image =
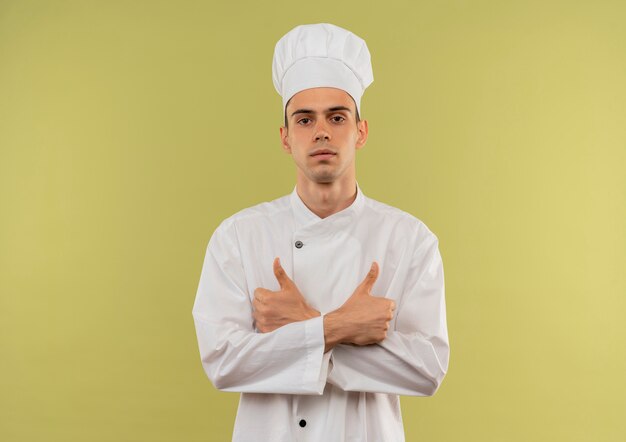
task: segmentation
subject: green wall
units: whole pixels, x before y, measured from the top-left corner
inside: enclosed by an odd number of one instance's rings
[[[433,398],[402,398],[408,441],[626,441],[626,61],[626,3],[619,1],[467,1],[293,2],[36,1],[0,0],[0,441],[229,441],[239,395],[215,391],[201,369],[191,311],[207,243],[218,222],[240,209],[290,193],[295,183],[295,166],[280,147],[281,101],[271,82],[271,62],[275,41],[299,23],[332,22],[366,39],[372,55],[375,80],[362,99],[362,116],[369,121],[370,138],[357,157],[357,178],[365,194],[416,215],[438,235],[445,268],[451,356],[450,369],[439,392]]]

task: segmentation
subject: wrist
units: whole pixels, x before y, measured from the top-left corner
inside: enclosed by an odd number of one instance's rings
[[[343,343],[346,339],[345,330],[342,318],[343,316],[339,309],[324,315],[323,321],[325,346],[325,353],[338,344]]]

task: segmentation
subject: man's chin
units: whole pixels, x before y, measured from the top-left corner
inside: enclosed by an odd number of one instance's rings
[[[314,173],[310,175],[310,179],[315,182],[319,184],[326,184],[333,183],[337,178],[336,174],[332,173]]]

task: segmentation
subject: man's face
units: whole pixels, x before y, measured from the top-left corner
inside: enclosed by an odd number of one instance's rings
[[[365,144],[368,132],[367,121],[356,122],[356,106],[350,95],[341,89],[324,87],[303,90],[293,96],[287,105],[286,112],[288,127],[280,127],[282,147],[292,155],[298,169],[298,174],[313,182],[320,183],[331,183],[341,178],[355,175],[355,152]]]

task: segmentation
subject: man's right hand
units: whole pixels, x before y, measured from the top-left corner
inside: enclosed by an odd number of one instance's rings
[[[342,343],[361,345],[375,344],[386,338],[389,322],[393,317],[393,312],[395,308],[395,301],[386,298],[373,296],[371,290],[379,274],[379,265],[375,261],[365,278],[345,303],[338,309],[324,316],[325,351],[329,350],[336,345]]]

